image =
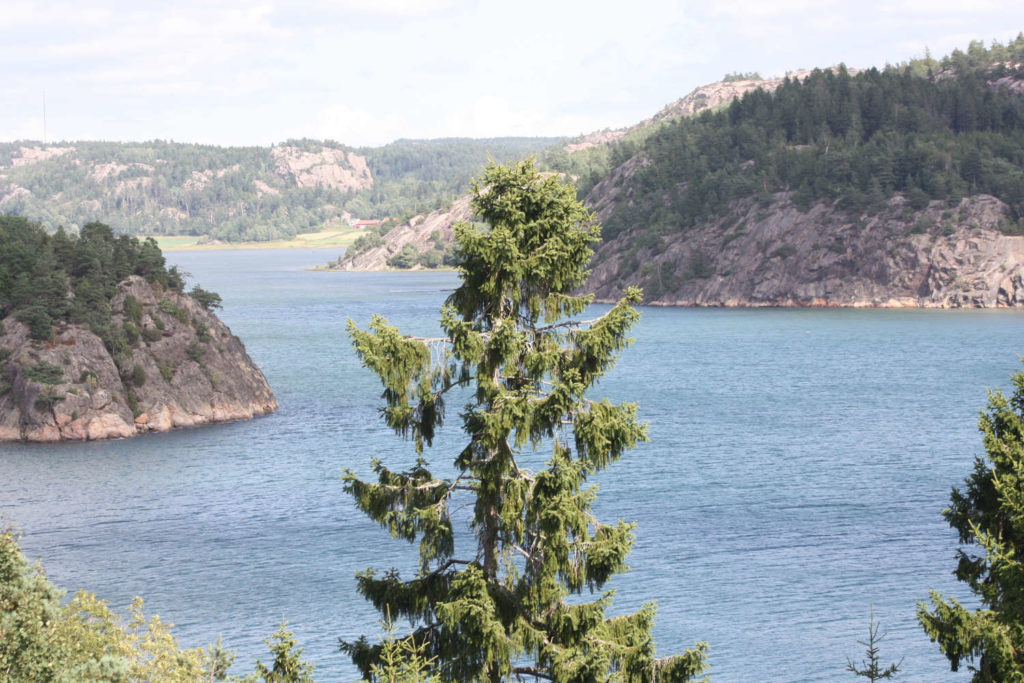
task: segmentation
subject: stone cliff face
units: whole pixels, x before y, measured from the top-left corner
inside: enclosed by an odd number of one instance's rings
[[[953,210],[937,203],[914,212],[901,197],[893,197],[879,214],[850,216],[825,203],[800,211],[783,192],[766,208],[751,200],[738,202],[723,219],[659,238],[653,245],[630,232],[600,246],[586,290],[602,301],[616,301],[630,284],[643,287],[648,302],[657,305],[710,306],[993,307],[1024,306],[1024,236],[1008,236],[999,230],[1006,222],[1007,206],[991,196],[979,195],[965,199]]]
[[[60,326],[48,343],[30,339],[27,327],[11,317],[0,321],[0,441],[24,441],[47,442],[131,437],[141,433],[254,417],[275,411],[277,403],[261,371],[252,363],[239,339],[216,317],[187,296],[161,290],[136,276],[119,284],[119,292],[111,302],[115,326],[130,322],[135,301],[141,308],[139,341],[116,361],[99,338],[83,326],[71,325]]]
[[[470,205],[471,197],[465,196],[453,202],[451,206],[412,218],[408,223],[394,228],[384,236],[382,244],[354,255],[344,255],[332,269],[351,271],[375,271],[388,270],[387,260],[399,252],[407,245],[411,245],[421,252],[430,248],[437,239],[447,244],[452,242],[454,238],[452,227],[457,222],[471,220],[473,215]]]

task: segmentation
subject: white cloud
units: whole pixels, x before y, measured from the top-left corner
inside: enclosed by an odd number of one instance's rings
[[[5,123],[0,134],[0,139],[6,142],[21,140],[40,140],[44,137],[43,132],[43,120],[40,115],[39,117],[27,117]]]
[[[368,15],[377,15],[395,18],[419,18],[447,12],[455,6],[455,0],[340,0],[331,4],[332,8]]]
[[[314,117],[305,123],[285,129],[280,139],[309,137],[307,138],[330,139],[356,146],[376,146],[385,144],[401,137],[410,137],[410,122],[399,114],[389,113],[379,113],[347,104],[337,104],[319,110]]]
[[[576,135],[603,127],[604,118],[584,115],[554,114],[538,106],[514,104],[504,97],[492,94],[487,94],[478,97],[473,101],[446,112],[440,127],[430,135],[472,137],[530,136],[545,136]]]

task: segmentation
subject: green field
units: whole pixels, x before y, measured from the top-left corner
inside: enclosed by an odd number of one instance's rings
[[[271,249],[294,248],[347,248],[362,231],[357,229],[346,227],[337,229],[329,229],[318,232],[300,234],[289,240],[278,240],[263,242],[233,242],[207,241],[203,236],[157,236],[156,240],[163,251],[201,250],[214,249]]]

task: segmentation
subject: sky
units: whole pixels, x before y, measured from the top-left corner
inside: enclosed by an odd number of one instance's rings
[[[847,2],[824,0],[587,0],[281,0],[224,2],[219,0],[87,0],[39,2],[4,0],[0,9],[0,140],[166,140],[222,145],[267,145],[294,138],[330,139],[353,146],[378,146],[402,138],[529,136],[571,136],[638,123],[697,87],[738,71],[778,77],[792,70],[845,63],[849,67],[880,67],[930,53],[937,58],[974,40],[1007,42],[1024,29],[1024,3],[1019,0],[902,0]]]

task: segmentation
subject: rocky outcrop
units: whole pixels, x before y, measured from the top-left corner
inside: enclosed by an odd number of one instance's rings
[[[59,326],[51,340],[44,342],[30,339],[27,327],[11,317],[0,321],[0,441],[26,441],[45,442],[123,438],[147,432],[255,417],[275,411],[278,405],[265,378],[246,353],[243,344],[219,319],[188,296],[164,291],[136,276],[120,284],[118,294],[112,299],[113,325],[139,329],[139,339],[115,359],[100,338],[81,325]]]
[[[452,227],[456,222],[472,220],[473,213],[470,205],[471,197],[465,196],[452,203],[449,207],[437,210],[425,215],[418,215],[406,223],[390,230],[384,235],[382,244],[354,254],[347,254],[331,265],[330,269],[350,271],[375,271],[388,270],[387,260],[397,254],[407,245],[413,245],[420,253],[429,250],[439,241],[449,245],[454,239]]]
[[[787,194],[781,192],[768,207],[751,200],[739,201],[724,218],[659,238],[653,245],[630,231],[601,246],[586,289],[603,301],[616,301],[630,284],[644,287],[648,302],[657,305],[710,306],[979,307],[1024,306],[1024,237],[1004,234],[1003,229],[1009,224],[1007,205],[986,194],[967,198],[951,210],[938,202],[915,212],[901,196],[890,199],[881,213],[850,216],[830,204],[820,203],[803,212],[791,203]]]
[[[313,187],[321,187],[346,191],[355,191],[372,187],[373,179],[364,156],[346,150],[324,147],[316,153],[291,146],[279,146],[272,149],[271,154],[274,161],[276,174],[286,181],[291,180],[300,188]]]

